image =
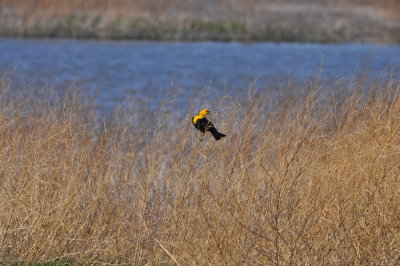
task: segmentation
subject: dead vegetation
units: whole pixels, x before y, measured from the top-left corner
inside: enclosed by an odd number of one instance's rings
[[[90,263],[101,262],[147,264],[228,264],[232,265],[325,264],[398,264],[400,253],[400,134],[400,86],[393,81],[378,85],[366,92],[350,89],[321,88],[318,81],[302,89],[309,91],[302,96],[287,97],[278,104],[267,95],[250,94],[244,99],[223,97],[210,104],[213,111],[213,120],[227,136],[223,141],[215,142],[210,135],[201,142],[190,122],[194,109],[182,117],[166,104],[159,111],[123,109],[105,121],[97,118],[93,109],[74,92],[61,97],[47,94],[36,96],[10,94],[7,81],[1,84],[0,105],[0,256],[2,263],[25,262],[47,262]],[[322,96],[327,89],[332,92],[330,96]]]
[[[340,1],[326,0],[322,1],[310,0],[298,1],[288,0],[282,1],[270,0],[266,1],[252,0],[206,0],[202,1],[188,0],[167,0],[147,1],[143,0],[127,1],[105,0],[83,0],[60,1],[38,0],[0,0],[0,35],[5,36],[96,38],[133,39],[162,40],[175,40],[264,41],[328,42],[332,43],[355,42],[400,43],[400,35],[399,4],[392,0],[378,1]]]

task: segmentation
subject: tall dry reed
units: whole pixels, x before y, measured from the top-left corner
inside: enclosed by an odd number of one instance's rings
[[[222,97],[211,104],[213,114],[210,118],[227,137],[216,143],[209,134],[200,142],[200,136],[189,121],[195,110],[190,110],[186,116],[178,116],[168,104],[156,112],[144,109],[122,109],[106,120],[99,119],[89,105],[73,92],[62,97],[18,95],[8,93],[8,84],[2,81],[0,98],[0,260],[4,263],[20,262],[119,263],[150,264],[203,264],[256,265],[303,264],[316,265],[379,264],[394,265],[399,263],[400,249],[400,87],[391,81],[365,92],[356,89],[342,90],[335,94],[332,87],[321,91],[317,82],[308,86],[308,92],[296,97],[286,97],[275,104],[268,95],[250,93],[245,99]]]

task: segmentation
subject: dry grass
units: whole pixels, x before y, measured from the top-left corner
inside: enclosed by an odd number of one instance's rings
[[[308,86],[304,97],[286,97],[279,105],[266,95],[250,95],[245,99],[220,98],[210,105],[213,111],[212,120],[227,137],[217,143],[208,134],[202,142],[190,122],[194,109],[179,117],[167,103],[156,112],[123,109],[105,122],[99,122],[89,104],[83,102],[75,92],[60,98],[54,96],[14,96],[7,92],[8,83],[4,80],[1,84],[0,106],[0,257],[3,263],[66,260],[73,263],[100,262],[145,264],[227,264],[231,265],[326,264],[344,265],[351,264],[398,264],[400,256],[400,94],[400,86],[391,81],[366,93],[356,89],[344,90],[322,98],[318,81]]]
[[[274,0],[201,0],[155,0],[151,1],[143,0],[126,1],[112,0],[74,0],[64,1],[42,0],[0,0],[0,36],[11,36],[98,38],[120,38],[162,40],[214,40],[326,42],[336,43],[345,42],[363,42],[400,43],[399,4],[391,0],[374,1],[370,0],[286,0],[282,1]]]

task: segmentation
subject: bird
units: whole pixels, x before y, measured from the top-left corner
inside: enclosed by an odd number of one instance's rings
[[[206,131],[208,131],[214,136],[215,140],[219,140],[224,137],[226,136],[226,135],[219,132],[218,131],[211,122],[207,120],[206,116],[210,113],[208,109],[204,109],[200,111],[199,110],[198,115],[197,115],[192,118],[192,122],[193,124],[197,129],[205,134]]]

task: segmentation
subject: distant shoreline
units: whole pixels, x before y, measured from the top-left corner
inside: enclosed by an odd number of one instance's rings
[[[356,42],[367,43],[400,44],[400,17],[393,15],[400,5],[396,5],[390,9],[366,4],[362,5],[352,5],[325,3],[294,3],[289,1],[278,3],[271,0],[255,5],[246,4],[242,1],[240,6],[219,5],[215,3],[208,5],[201,5],[193,1],[189,1],[186,7],[172,1],[169,5],[156,7],[144,2],[140,5],[133,2],[118,6],[115,1],[110,1],[110,5],[95,3],[85,5],[79,1],[69,4],[54,2],[45,4],[38,1],[31,0],[24,2],[15,0],[11,1],[3,0],[0,4],[0,36],[7,37],[63,38],[166,41],[207,41],[276,42],[343,43]]]
[[[217,41],[262,42],[266,41],[275,42],[323,43],[347,43],[354,42],[367,43],[400,44],[400,29],[388,29],[384,31],[375,30],[371,32],[367,30],[333,29],[326,28],[319,25],[301,25],[296,28],[292,26],[266,25],[259,24],[258,27],[250,27],[243,23],[235,21],[192,21],[186,22],[180,25],[176,24],[133,19],[129,20],[109,22],[104,28],[90,27],[84,26],[94,23],[91,19],[68,18],[64,20],[56,19],[52,19],[48,21],[38,21],[35,27],[27,28],[14,26],[0,27],[0,37],[61,38],[88,39],[133,40],[164,41]],[[14,24],[21,25],[19,22]]]

